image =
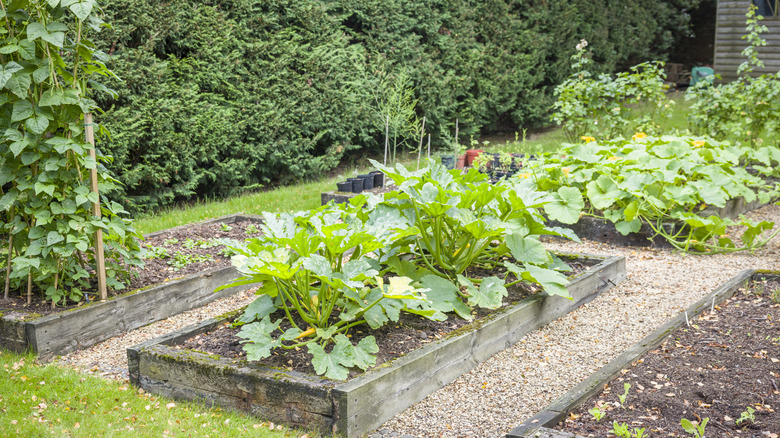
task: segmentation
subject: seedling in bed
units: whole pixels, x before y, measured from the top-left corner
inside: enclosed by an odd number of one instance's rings
[[[681,421],[681,425],[686,432],[692,435],[696,438],[704,438],[705,436],[704,434],[706,426],[710,418],[704,418],[700,424],[694,425],[690,420],[683,418]]]
[[[171,257],[167,249],[160,247],[156,247],[149,244],[142,254],[142,258],[147,259],[163,259]]]
[[[739,426],[746,421],[748,421],[752,424],[755,424],[755,417],[754,412],[756,411],[752,408],[748,406],[745,411],[742,412],[740,418],[735,421],[735,425]]]
[[[177,251],[174,255],[172,260],[168,261],[168,264],[173,267],[174,271],[178,271],[183,268],[190,264],[203,262],[208,261],[212,259],[212,255],[190,255]]]
[[[627,424],[625,423],[619,424],[616,420],[613,423],[613,428],[612,432],[616,437],[623,438],[632,438]]]
[[[627,396],[631,387],[632,386],[628,383],[624,383],[624,392],[623,394],[618,396],[620,401],[621,407],[624,406]]]
[[[588,411],[594,418],[597,422],[601,421],[604,417],[606,413],[605,412],[600,410],[598,407],[594,407]]]
[[[174,238],[163,239],[163,244],[167,246],[174,245],[178,244],[178,239]]]
[[[259,231],[255,224],[250,224],[245,228],[245,232],[247,235],[251,235],[259,233]]]
[[[188,249],[193,249],[196,247],[197,243],[197,242],[190,238],[187,238],[183,244],[184,247]]]
[[[220,226],[220,230],[224,232],[228,232],[232,230],[232,228],[231,226],[224,223],[221,223]]]

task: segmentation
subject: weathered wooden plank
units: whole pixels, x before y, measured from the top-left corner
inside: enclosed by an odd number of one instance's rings
[[[522,438],[534,436],[534,432],[541,427],[553,427],[565,418],[567,414],[599,391],[610,380],[645,353],[661,344],[668,336],[688,321],[695,318],[704,311],[713,307],[729,298],[740,288],[752,279],[762,275],[754,270],[744,270],[690,306],[684,311],[671,319],[630,348],[619,355],[609,363],[554,401],[543,410],[510,431],[507,438]]]

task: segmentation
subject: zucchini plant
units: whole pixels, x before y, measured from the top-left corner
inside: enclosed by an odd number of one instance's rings
[[[352,366],[365,369],[373,365],[378,348],[373,336],[367,336],[354,345],[346,336],[353,327],[364,324],[376,329],[391,321],[398,321],[402,311],[433,319],[445,320],[446,316],[431,307],[422,290],[411,285],[411,278],[391,277],[386,281],[380,275],[369,255],[386,244],[383,239],[372,234],[363,227],[344,222],[347,210],[331,207],[324,207],[316,210],[294,214],[266,214],[261,237],[249,239],[245,245],[232,248],[239,254],[233,257],[233,264],[245,276],[219,289],[241,284],[260,283],[259,298],[246,308],[238,323],[243,325],[238,335],[244,339],[244,349],[249,360],[258,360],[269,356],[274,348],[291,349],[306,347],[311,355],[315,371],[329,378],[343,380]]]

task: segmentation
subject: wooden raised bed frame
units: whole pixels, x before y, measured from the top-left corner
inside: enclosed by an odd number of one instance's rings
[[[105,302],[94,301],[83,306],[46,316],[21,311],[4,309],[0,304],[0,347],[17,352],[33,351],[43,360],[85,348],[122,333],[194,308],[203,306],[217,299],[230,296],[248,287],[235,287],[215,293],[213,289],[237,279],[241,275],[232,267],[216,268],[163,283],[138,289],[111,297]],[[201,222],[201,224],[218,223],[232,223],[246,220],[259,222],[261,217],[250,215],[232,215]],[[150,237],[170,231],[170,229],[146,235]],[[192,224],[174,228],[185,228]]]
[[[586,303],[625,278],[625,258],[619,257],[580,256],[579,260],[590,268],[574,277],[568,288],[573,300],[539,294],[528,298],[458,330],[443,338],[346,382],[339,382],[297,372],[271,368],[244,360],[235,360],[195,351],[173,348],[188,338],[211,330],[228,320],[229,316],[206,321],[132,347],[127,350],[131,383],[147,391],[182,399],[202,401],[246,412],[274,421],[355,437],[368,433],[395,415],[473,368],[496,353],[514,344],[526,334]]]

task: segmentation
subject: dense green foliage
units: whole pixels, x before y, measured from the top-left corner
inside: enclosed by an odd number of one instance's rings
[[[508,286],[523,282],[539,284],[547,294],[569,297],[566,276],[556,270],[571,269],[539,243],[539,235],[571,235],[566,231],[546,226],[540,210],[548,201],[546,194],[505,184],[490,185],[484,175],[472,169],[467,175],[434,163],[414,173],[399,165],[394,169],[382,168],[400,188],[381,198],[358,196],[348,205],[328,205],[312,211],[289,214],[264,214],[263,235],[235,248],[234,265],[245,276],[228,285],[260,283],[259,296],[237,321],[249,361],[271,356],[273,349],[308,348],[315,370],[329,378],[346,379],[350,367],[365,369],[374,364],[377,345],[370,335],[353,344],[350,329],[364,324],[376,330],[390,321],[398,321],[401,311],[441,321],[449,312],[471,320],[473,307],[500,308]],[[476,275],[474,268],[492,271],[501,266],[501,277]]]
[[[103,63],[104,57],[88,38],[101,23],[95,16],[96,4],[93,0],[12,1],[0,10],[0,34],[4,40],[0,52],[0,121],[3,131],[0,147],[0,213],[2,217],[0,253],[10,262],[0,275],[7,290],[27,290],[29,298],[34,285],[53,302],[81,300],[83,291],[90,288],[90,278],[94,273],[94,236],[97,229],[104,229],[110,287],[118,290],[124,286],[118,279],[127,269],[119,269],[119,262],[139,262],[135,231],[121,214],[127,214],[119,203],[102,200],[102,218],[92,217],[92,205],[98,201],[98,194],[90,191],[90,169],[96,169],[101,193],[112,190],[116,182],[103,167],[110,160],[98,152],[95,159],[88,154],[93,147],[86,141],[83,114],[98,110],[91,91],[105,88],[93,80],[98,76],[110,74]]]
[[[686,99],[692,100],[689,122],[693,131],[702,134],[707,134],[719,139],[727,139],[749,143],[755,147],[761,146],[764,137],[775,136],[780,128],[780,72],[773,74],[766,74],[756,77],[751,76],[754,68],[763,67],[764,63],[758,56],[758,48],[767,45],[767,41],[760,36],[769,30],[759,22],[764,18],[756,15],[756,6],[751,4],[746,15],[746,33],[743,38],[748,44],[742,52],[746,59],[737,70],[740,78],[730,83],[711,86],[705,82],[698,85],[686,95]]]
[[[581,37],[593,43],[596,72],[610,72],[648,59],[661,59],[687,27],[687,10],[699,2],[694,0],[624,2],[615,0],[605,2],[550,0],[443,1],[375,0],[225,0],[187,1],[115,0],[106,6],[106,18],[115,28],[101,33],[99,45],[111,55],[109,65],[122,79],[111,84],[120,97],[99,102],[108,110],[102,119],[114,134],[107,149],[116,158],[112,166],[137,210],[197,197],[227,195],[262,184],[297,180],[332,168],[350,151],[377,151],[382,143],[382,124],[377,105],[399,71],[406,70],[416,91],[418,117],[425,116],[435,140],[441,131],[451,132],[457,117],[464,135],[504,127],[530,126],[545,122],[553,87],[568,75],[568,60]]]
[[[582,214],[608,219],[622,235],[639,231],[643,224],[649,225],[655,234],[665,239],[676,248],[692,252],[727,252],[763,246],[769,239],[758,237],[762,232],[772,228],[773,224],[768,222],[754,223],[746,219],[732,220],[720,216],[710,207],[723,208],[729,200],[741,197],[748,203],[758,200],[765,203],[779,196],[775,184],[766,180],[777,175],[776,167],[780,162],[780,148],[771,145],[756,150],[748,146],[738,146],[705,138],[685,136],[668,136],[652,137],[639,132],[629,140],[620,139],[567,145],[559,152],[530,163],[528,183],[535,188],[550,192],[556,201],[545,208],[550,218],[571,224],[576,223]],[[740,248],[725,234],[727,226],[736,224],[746,226]],[[673,230],[666,225],[677,223]]]
[[[576,47],[577,51],[572,57],[572,75],[555,88],[556,101],[553,106],[552,120],[562,127],[570,142],[575,142],[586,136],[593,136],[601,138],[612,138],[632,132],[659,133],[661,126],[658,119],[671,114],[667,109],[675,102],[666,98],[665,74],[662,69],[663,64],[659,62],[645,62],[632,67],[628,71],[619,73],[614,77],[607,74],[592,75],[591,68],[592,61],[587,50],[588,42],[583,39]]]

